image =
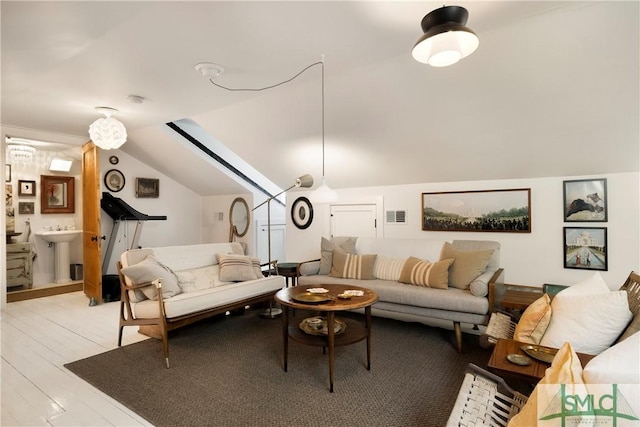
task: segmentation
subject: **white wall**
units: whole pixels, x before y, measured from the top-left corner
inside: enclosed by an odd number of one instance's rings
[[[125,185],[121,191],[110,193],[115,197],[119,198],[136,210],[144,214],[152,216],[167,216],[167,220],[151,220],[144,222],[139,245],[145,247],[152,247],[187,244],[203,243],[202,214],[202,197],[167,176],[160,173],[156,170],[119,150],[100,151],[101,191],[108,192],[103,182],[105,173],[112,169],[117,169],[125,175]],[[107,274],[117,274],[117,269],[115,264],[120,254],[131,246],[136,224],[136,221],[124,221],[120,227],[115,243],[112,256],[108,263]],[[136,178],[159,178],[159,198],[136,198],[135,193]],[[101,221],[102,232],[107,238],[102,247],[103,257],[106,250],[108,241],[114,221],[102,210]],[[119,163],[115,165],[109,164],[109,158],[113,154],[119,158]]]
[[[338,203],[362,203],[382,197],[385,210],[407,210],[407,224],[384,224],[384,218],[379,218],[378,227],[384,227],[383,236],[394,238],[442,239],[450,241],[454,239],[471,239],[494,240],[501,243],[501,264],[505,271],[505,281],[510,283],[540,286],[545,283],[571,284],[589,276],[593,272],[564,268],[563,257],[563,226],[607,227],[608,236],[608,271],[600,273],[612,289],[618,289],[632,270],[640,271],[640,224],[639,203],[640,173],[624,173],[597,176],[538,178],[530,179],[417,184],[398,186],[345,189],[338,191],[339,197]],[[427,192],[506,189],[531,188],[532,233],[472,232],[445,232],[421,231],[421,193]],[[563,180],[598,178],[607,178],[608,204],[608,223],[563,223]],[[318,258],[320,254],[320,237],[329,235],[329,205],[314,205],[314,219],[310,227],[305,230],[298,230],[287,216],[287,253],[289,261],[299,261]],[[295,197],[289,197],[288,205],[294,201]],[[310,192],[299,194],[308,196]]]

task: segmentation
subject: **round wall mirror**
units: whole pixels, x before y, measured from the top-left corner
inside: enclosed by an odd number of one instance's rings
[[[247,233],[249,226],[249,219],[250,213],[248,205],[246,201],[243,198],[239,197],[232,202],[229,216],[232,233],[239,237],[243,236]]]

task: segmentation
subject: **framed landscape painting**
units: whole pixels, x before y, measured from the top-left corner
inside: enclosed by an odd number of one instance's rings
[[[607,222],[607,183],[605,178],[600,179],[592,179],[564,181],[563,191],[564,201],[564,222]]]
[[[607,229],[603,227],[564,227],[564,268],[607,271],[608,270],[607,249]]]
[[[490,190],[426,193],[422,193],[422,229],[426,231],[463,231],[531,233],[531,222],[530,189],[506,189],[504,190]]]

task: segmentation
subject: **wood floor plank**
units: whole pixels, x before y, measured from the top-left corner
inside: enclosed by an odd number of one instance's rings
[[[81,425],[130,426],[150,425],[147,421],[68,371],[63,364],[91,356],[117,347],[118,316],[119,303],[109,303],[89,308],[87,297],[81,292],[75,292],[48,297],[10,303],[2,313],[1,326],[2,359],[1,422],[3,426],[77,426]],[[127,328],[124,332],[123,343],[128,344],[149,338],[137,333],[136,328]]]

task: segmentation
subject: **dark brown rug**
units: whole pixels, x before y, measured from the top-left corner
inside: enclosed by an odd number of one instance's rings
[[[366,371],[366,342],[336,348],[335,393],[328,391],[328,361],[321,349],[290,342],[288,373],[283,371],[283,354],[280,319],[271,320],[259,318],[255,312],[248,311],[245,315],[214,318],[173,332],[169,340],[171,368],[165,369],[159,340],[148,340],[64,365],[71,371],[157,426],[445,426],[469,362],[485,367],[491,351],[480,348],[477,336],[464,335],[464,355],[455,350],[453,331],[374,317],[372,337],[372,370]],[[298,311],[296,316],[303,319],[306,315]]]

